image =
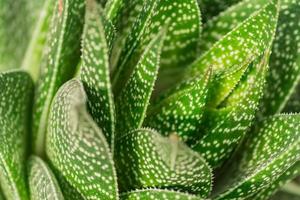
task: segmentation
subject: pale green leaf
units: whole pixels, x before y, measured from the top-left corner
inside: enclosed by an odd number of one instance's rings
[[[146,189],[142,190],[137,190],[121,194],[120,199],[125,200],[144,200],[148,199],[155,200],[172,200],[176,199],[185,200],[201,200],[201,198],[190,194],[182,193],[174,191],[169,190],[153,189]]]
[[[201,74],[209,67],[211,67],[215,73],[229,68],[233,66],[242,66],[249,62],[249,55],[256,55],[252,57],[254,58],[263,54],[270,45],[273,40],[277,22],[278,12],[279,7],[277,0],[270,1],[264,6],[241,23],[220,40],[214,44],[211,48],[192,64],[187,72],[186,76],[188,77]],[[219,20],[222,21],[222,15]]]
[[[117,128],[118,134],[124,134],[131,130],[133,130],[141,127],[145,117],[146,112],[156,79],[158,71],[161,51],[165,35],[164,32],[162,32],[156,36],[147,47],[133,71],[128,81],[125,85],[120,94],[117,98],[116,102],[117,124]]]
[[[263,121],[258,131],[250,135],[245,144],[241,146],[241,159],[237,160],[237,167],[233,162],[233,165],[226,174],[220,177],[222,181],[218,180],[217,195],[216,200],[239,199],[243,199],[248,198],[256,194],[260,191],[266,188],[276,181],[284,173],[292,166],[296,163],[300,161],[300,130],[299,132],[300,124],[299,125],[300,115],[294,114],[296,115],[279,115],[271,117]]]
[[[116,175],[112,156],[105,138],[102,132],[97,126],[87,112],[86,107],[87,98],[84,92],[83,84],[76,80],[71,80],[64,84],[59,90],[52,104],[49,120],[46,141],[46,152],[51,164],[52,169],[58,178],[63,193],[66,199],[111,199],[113,200],[118,199],[118,190],[116,180]]]
[[[54,175],[50,169],[44,161],[39,158],[35,156],[32,156],[29,161],[28,166],[28,174],[30,193],[30,199],[33,200],[63,200],[64,198],[61,191],[57,181]]]
[[[182,140],[186,141],[192,138],[197,137],[197,132],[201,123],[202,116],[204,112],[204,107],[205,107],[208,94],[208,87],[211,76],[211,71],[209,70],[203,78],[197,79],[187,81],[181,85],[165,97],[158,101],[150,108],[145,121],[145,125],[148,127],[154,128],[164,135],[168,135],[175,132]]]
[[[194,144],[192,146],[193,150],[199,151],[212,167],[220,167],[226,159],[228,159],[233,151],[237,146],[246,133],[254,118],[259,104],[259,100],[261,99],[266,75],[269,52],[266,52],[265,55],[255,61],[249,68],[237,86],[222,104],[220,105],[221,107],[214,109],[208,109],[202,126],[202,132],[203,136]]]
[[[25,162],[27,150],[27,142],[29,130],[29,123],[31,106],[33,91],[33,86],[31,78],[27,73],[19,71],[9,71],[11,72],[0,73],[0,185],[7,200],[29,200],[26,184],[25,169]]]
[[[102,130],[108,142],[112,145],[113,143],[115,131],[115,111],[111,87],[109,71],[109,49],[104,26],[101,19],[101,13],[102,9],[93,1],[88,1],[86,12],[84,34],[83,33],[82,56],[82,63],[80,75],[83,84],[88,97],[88,107],[93,118]]]
[[[44,149],[44,140],[47,124],[50,106],[53,98],[58,89],[62,84],[73,76],[76,70],[76,66],[80,57],[80,39],[83,27],[84,11],[85,0],[58,0],[56,3],[47,42],[47,50],[42,60],[41,71],[41,75],[38,81],[37,86],[38,86],[35,95],[35,100],[33,118],[33,149],[36,154],[43,155]]]
[[[270,67],[271,71],[267,79],[268,84],[265,90],[265,95],[262,106],[262,115],[270,115],[281,112],[285,107],[286,104],[294,91],[299,93],[296,89],[300,79],[300,25],[299,21],[300,15],[300,1],[296,0],[282,0],[279,17],[277,32],[272,51],[273,52],[270,59]]]
[[[168,138],[163,137],[153,130],[147,129],[140,129],[128,133],[120,138],[116,139],[115,156],[116,166],[118,174],[121,191],[129,191],[136,188],[166,188],[189,192],[206,198],[210,192],[212,177],[210,168],[198,153],[194,152],[181,142],[177,136],[173,134]]]

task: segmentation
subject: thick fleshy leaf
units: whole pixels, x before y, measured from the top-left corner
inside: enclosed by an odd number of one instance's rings
[[[38,81],[34,107],[33,120],[33,148],[35,153],[39,155],[43,155],[44,149],[44,140],[49,113],[50,106],[53,98],[58,89],[62,84],[73,76],[76,70],[76,66],[80,57],[80,39],[83,27],[85,0],[58,0],[56,3],[49,33],[47,40],[47,51],[42,59],[41,75]]]
[[[125,200],[140,200],[144,199],[159,200],[172,200],[176,199],[185,200],[201,200],[201,198],[190,194],[182,193],[174,191],[157,189],[146,189],[144,190],[137,190],[121,194],[120,199]]]
[[[147,114],[147,117],[144,124],[148,127],[154,128],[164,135],[168,135],[175,132],[182,140],[186,141],[194,137],[195,137],[201,123],[202,116],[204,112],[204,107],[205,107],[208,94],[208,87],[211,76],[211,72],[210,69],[203,78],[191,80],[182,84],[185,86],[176,86],[179,88],[171,92],[167,97],[163,98],[153,105]]]
[[[271,0],[244,0],[239,3],[231,7],[217,16],[211,19],[206,23],[204,25],[203,29],[203,33],[199,44],[201,52],[204,52],[210,49],[213,45],[224,37],[231,31],[256,12],[263,8]]]
[[[16,0],[12,1],[8,0],[0,0],[0,39],[0,56],[1,54],[0,63],[0,71],[15,68],[20,68],[22,63],[23,58],[29,41],[30,41],[33,31],[34,24],[36,23],[43,1],[35,0],[30,1],[24,0]]]
[[[226,70],[233,66],[242,66],[249,62],[249,55],[254,55],[253,58],[254,59],[258,56],[262,55],[270,45],[273,40],[277,22],[279,6],[277,0],[271,0],[264,6],[241,23],[228,33],[220,40],[214,44],[212,48],[211,48],[192,64],[186,74],[187,77],[202,74],[208,67],[212,67],[214,72],[217,73],[223,70]],[[222,22],[222,15],[219,20]]]
[[[64,198],[61,191],[57,181],[54,175],[50,169],[45,162],[40,159],[40,158],[34,156],[30,158],[28,165],[28,174],[30,193],[30,199],[33,200],[63,200]]]
[[[116,140],[115,156],[116,166],[118,174],[120,187],[122,191],[129,191],[136,188],[147,188],[151,187],[160,188],[166,188],[189,192],[203,197],[207,197],[211,189],[211,181],[212,177],[210,168],[198,153],[194,152],[181,142],[177,136],[173,134],[168,138],[163,137],[153,130],[145,129],[139,129],[131,132]]]
[[[225,10],[232,5],[236,4],[237,3],[242,0],[198,0],[201,10],[203,14],[203,17],[205,21],[217,15],[224,10]]]
[[[268,84],[265,90],[265,95],[262,106],[262,115],[270,115],[281,112],[285,107],[286,104],[293,93],[295,91],[300,79],[300,25],[299,21],[300,15],[300,1],[294,0],[282,0],[276,36],[274,43],[270,60],[270,67],[271,71],[267,79]]]
[[[113,144],[115,129],[115,111],[111,87],[109,71],[109,50],[104,26],[101,19],[101,10],[95,1],[88,1],[87,6],[83,38],[82,63],[80,75],[83,84],[88,97],[88,107],[93,118],[102,130],[109,144]]]
[[[83,86],[78,80],[71,80],[64,84],[58,92],[52,104],[49,120],[46,141],[46,152],[51,164],[53,170],[57,177],[62,189],[62,191],[66,199],[111,199],[113,200],[118,199],[118,195],[115,170],[112,156],[110,152],[109,147],[102,132],[86,111],[86,97]]]
[[[300,82],[296,88],[295,88],[293,93],[290,97],[283,110],[284,113],[297,113],[295,112],[299,113],[300,111]]]
[[[291,167],[280,176],[279,178],[266,188],[262,190],[262,191],[250,198],[249,199],[249,200],[253,199],[258,200],[263,200],[268,199],[278,190],[288,182],[300,175],[300,161],[299,161]],[[300,195],[300,188],[298,188],[299,190],[299,197]]]
[[[134,70],[128,81],[122,90],[116,102],[117,118],[117,128],[118,134],[124,134],[131,130],[133,130],[141,127],[145,117],[146,112],[149,102],[154,86],[158,71],[161,51],[162,45],[165,37],[164,32],[162,32],[154,38],[146,49]]]
[[[248,198],[256,194],[260,191],[266,188],[276,181],[287,170],[296,163],[300,161],[300,134],[299,130],[300,126],[299,122],[300,118],[300,115],[294,114],[296,115],[279,115],[271,117],[265,120],[260,127],[257,133],[253,133],[240,148],[242,151],[240,161],[237,161],[238,165],[230,168],[224,176],[220,177],[222,181],[218,182],[219,186],[217,190],[217,200],[234,199],[243,199]]]
[[[192,147],[196,151],[200,152],[212,167],[219,167],[225,160],[229,158],[232,152],[237,146],[249,128],[255,116],[260,100],[262,96],[269,54],[267,51],[265,55],[255,61],[249,68],[245,75],[237,86],[222,104],[216,109],[209,109],[206,114],[206,117],[202,125],[203,137],[198,140]]]
[[[29,200],[26,183],[25,172],[25,166],[27,139],[29,128],[30,111],[33,92],[33,86],[31,78],[27,73],[18,71],[10,71],[12,72],[0,73],[0,148],[0,182],[3,192],[7,200]]]
[[[130,33],[127,38],[115,71],[113,79],[114,91],[118,92],[123,85],[132,69],[142,53],[143,49],[162,28],[166,26],[167,30],[166,37],[162,51],[161,64],[161,70],[174,70],[180,68],[180,69],[193,61],[197,54],[196,49],[201,29],[200,12],[196,0],[183,0],[179,2],[175,2],[172,0],[151,0],[144,4],[142,10],[134,23]]]
[[[21,67],[25,70],[29,72],[34,81],[38,80],[40,66],[42,61],[43,53],[45,50],[46,42],[47,38],[47,34],[49,30],[51,21],[51,16],[52,16],[55,3],[55,0],[48,0],[42,1],[35,0],[31,1],[27,1],[27,4],[42,4],[37,2],[41,2],[44,4],[39,6],[41,8],[37,14],[36,24],[35,25],[32,31],[32,33],[22,62]],[[35,6],[30,6],[33,7]]]

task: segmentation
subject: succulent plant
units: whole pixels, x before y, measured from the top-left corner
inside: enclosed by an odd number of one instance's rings
[[[175,199],[190,200],[210,199],[215,200],[283,200],[300,199],[300,185],[297,179],[300,173],[300,4],[297,0],[115,0],[0,0],[0,71],[0,199],[15,200],[109,199],[134,200],[171,200]]]

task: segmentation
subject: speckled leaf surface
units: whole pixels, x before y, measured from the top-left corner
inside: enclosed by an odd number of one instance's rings
[[[30,197],[31,200],[63,200],[64,198],[61,191],[57,181],[54,175],[51,170],[44,161],[39,158],[35,156],[32,156],[29,161],[28,166],[28,177],[29,181]]]
[[[204,111],[208,94],[208,86],[210,81],[211,75],[211,71],[209,70],[204,77],[197,79],[187,81],[179,86],[166,97],[161,99],[153,105],[147,114],[147,117],[145,121],[145,126],[153,128],[157,130],[164,135],[168,135],[175,132],[184,142],[192,138],[194,138],[199,128]]]
[[[35,95],[35,100],[33,118],[33,146],[34,152],[41,155],[43,154],[45,131],[46,129],[50,106],[54,95],[62,84],[74,75],[80,56],[80,39],[83,27],[84,11],[85,0],[58,0],[55,7],[49,34],[47,40],[47,50],[42,60],[41,71],[41,75],[38,81],[38,86]]]
[[[161,69],[170,69],[172,70],[181,68],[190,63],[195,59],[196,55],[196,49],[201,29],[200,12],[196,0],[184,0],[179,2],[171,0],[158,1],[152,0],[144,4],[144,5],[142,10],[134,23],[130,33],[127,38],[114,74],[113,84],[115,88],[114,90],[118,91],[121,86],[128,75],[127,73],[131,71],[130,67],[136,63],[146,45],[151,41],[152,37],[158,33],[165,25],[167,28],[166,39],[162,50],[161,65]]]
[[[123,200],[144,200],[148,199],[155,200],[172,200],[176,199],[185,200],[201,200],[201,198],[193,195],[182,193],[174,191],[167,190],[153,189],[146,189],[142,190],[139,190],[133,191],[126,193],[121,194],[120,199]]]
[[[27,148],[27,138],[29,131],[29,123],[30,111],[33,92],[33,85],[30,77],[27,73],[19,71],[9,71],[11,72],[0,73],[0,148],[0,179],[1,187],[7,200],[29,200],[26,183],[25,172],[25,159]]]
[[[200,39],[199,46],[202,53],[210,49],[213,45],[224,37],[231,31],[242,23],[248,18],[256,12],[263,8],[271,0],[243,0],[227,9],[219,15],[207,21],[204,25],[202,34]],[[227,2],[226,0],[222,2]]]
[[[300,14],[300,1],[294,0],[282,0],[276,36],[273,46],[272,53],[270,60],[270,67],[271,71],[267,79],[268,84],[265,90],[265,95],[264,100],[262,106],[262,113],[265,115],[270,115],[281,112],[285,107],[286,104],[298,85],[300,78],[300,24],[299,20]]]
[[[248,60],[249,55],[253,54],[257,56],[262,55],[265,50],[266,50],[273,40],[274,35],[277,22],[278,10],[279,8],[277,0],[272,0],[262,8],[256,12],[236,27],[224,37],[213,45],[213,47],[211,48],[192,64],[187,72],[186,76],[188,77],[201,74],[209,67],[212,67],[213,71],[216,73],[221,70],[227,69],[233,66],[241,66],[245,64]]]
[[[110,33],[105,31],[105,24],[103,24],[101,14],[102,9],[93,1],[88,1],[85,20],[85,25],[83,37],[82,52],[82,63],[80,75],[83,84],[88,97],[88,107],[93,118],[102,130],[109,144],[113,144],[115,129],[115,110],[110,82],[109,65],[109,45],[106,39],[106,34],[110,38]]]
[[[159,67],[160,54],[164,39],[164,32],[159,33],[147,47],[140,59],[128,81],[125,85],[120,94],[117,98],[116,104],[117,120],[117,130],[119,135],[122,135],[130,131],[141,127],[145,117],[146,112],[149,102],[154,86],[156,80]]]
[[[268,118],[263,122],[258,131],[250,136],[242,147],[243,151],[242,156],[237,167],[232,167],[231,173],[227,173],[227,175],[222,177],[223,183],[219,182],[220,186],[217,197],[218,200],[250,197],[269,186],[271,184],[277,181],[283,173],[300,160],[300,132],[299,130],[300,126],[299,122],[300,116],[295,114],[296,115],[279,115]]]
[[[194,152],[179,140],[178,136],[173,134],[168,138],[163,137],[153,130],[147,129],[139,129],[131,132],[116,140],[115,156],[116,166],[118,174],[121,191],[129,191],[135,188],[166,188],[189,192],[203,197],[207,197],[211,189],[211,183],[212,177],[210,168],[198,153]]]
[[[202,125],[203,137],[198,140],[192,147],[196,151],[200,152],[212,167],[219,167],[225,160],[229,158],[231,154],[246,133],[252,122],[259,104],[259,100],[261,99],[266,75],[269,53],[265,53],[265,55],[258,59],[251,65],[238,85],[220,106],[222,106],[216,109],[208,109],[205,120]]]
[[[61,87],[56,96],[53,102],[50,115],[46,140],[46,152],[56,175],[59,181],[64,195],[66,199],[118,199],[118,190],[116,180],[116,176],[112,156],[105,138],[102,132],[86,111],[86,97],[83,86],[78,80],[70,80]]]
[[[292,166],[286,171],[275,181],[266,188],[261,191],[257,194],[250,198],[249,199],[249,200],[253,199],[257,200],[261,200],[270,199],[270,197],[274,195],[275,191],[276,193],[278,189],[283,187],[286,183],[297,177],[300,173],[300,161],[299,161]],[[299,197],[300,195],[300,189],[299,191]]]

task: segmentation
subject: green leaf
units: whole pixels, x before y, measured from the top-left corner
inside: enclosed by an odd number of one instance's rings
[[[52,104],[49,120],[46,141],[46,152],[51,164],[60,184],[64,195],[66,199],[118,199],[118,190],[116,180],[116,175],[112,156],[110,152],[109,147],[102,132],[86,111],[86,97],[83,86],[78,80],[71,80],[64,84],[59,90]]]
[[[253,197],[250,198],[252,199],[261,200],[268,199],[278,190],[288,182],[300,175],[300,161],[299,161],[292,166],[279,177],[279,178],[266,188],[264,189]],[[298,196],[300,196],[300,187],[296,188],[296,192],[298,189]]]
[[[196,134],[200,125],[206,102],[208,94],[208,86],[211,76],[211,71],[209,70],[203,78],[187,81],[178,87],[165,98],[163,98],[153,105],[149,111],[146,118],[145,123],[146,127],[151,127],[157,130],[164,135],[168,135],[175,132],[182,140],[186,141],[196,136]]]
[[[181,69],[188,64],[190,64],[195,59],[197,51],[193,51],[197,46],[201,28],[200,13],[196,0],[183,0],[179,2],[175,2],[172,0],[152,0],[143,4],[143,8],[133,25],[123,48],[114,74],[113,81],[114,91],[118,92],[128,77],[128,73],[132,72],[132,68],[138,60],[146,45],[152,40],[153,36],[160,32],[163,27],[167,27],[166,39],[162,50],[161,65],[161,70],[170,70],[172,71],[179,68]]]
[[[147,47],[140,59],[138,63],[128,81],[125,85],[116,101],[117,119],[117,128],[118,134],[124,134],[131,130],[133,130],[141,127],[145,117],[146,112],[149,102],[154,86],[158,71],[159,65],[160,55],[163,42],[165,36],[164,31],[155,37]]]
[[[278,4],[277,0],[272,0],[256,12],[255,12],[248,18],[241,23],[220,40],[214,44],[212,48],[205,53],[197,60],[191,65],[189,70],[186,73],[186,77],[196,76],[202,74],[206,71],[208,67],[212,67],[213,71],[217,73],[223,70],[225,70],[233,66],[242,66],[249,62],[249,55],[256,55],[252,58],[254,58],[263,54],[270,45],[273,40],[277,22],[278,10]],[[222,17],[218,20],[222,21]]]
[[[143,199],[160,200],[162,199],[167,200],[172,200],[176,199],[185,200],[201,200],[201,198],[193,195],[178,192],[169,190],[153,189],[145,189],[143,190],[137,190],[121,194],[120,198],[123,200],[139,200]]]
[[[270,0],[242,0],[244,1],[236,0],[225,1],[219,2],[219,6],[224,6],[227,2],[234,1],[240,1],[240,3],[232,6],[223,12],[222,12],[217,16],[211,19],[204,24],[203,31],[200,41],[199,46],[202,53],[208,50],[217,42],[223,38],[229,33],[250,17],[256,12],[260,10],[270,2]],[[201,0],[204,1],[210,1],[212,4],[208,3],[200,8],[205,8],[205,6],[209,6],[214,5],[212,8],[219,8],[215,4],[218,0]]]
[[[261,99],[266,75],[269,52],[266,52],[265,55],[255,61],[249,68],[237,86],[227,98],[220,106],[219,108],[213,109],[209,109],[205,115],[206,117],[202,125],[202,135],[196,143],[192,145],[193,149],[201,153],[211,166],[215,168],[221,166],[226,159],[228,159],[233,151],[237,146],[246,133],[254,118],[259,104],[259,100]]]
[[[23,58],[22,64],[21,65],[23,69],[29,72],[34,81],[38,80],[39,71],[43,55],[43,52],[45,49],[47,37],[46,37],[50,27],[52,13],[53,13],[55,3],[54,0],[47,0],[45,1],[40,1],[44,4],[40,6],[41,8],[38,13],[35,25],[32,31],[31,37],[28,44],[27,49]],[[32,5],[38,4],[39,1],[35,0],[31,1],[27,1],[28,4],[34,4]]]
[[[26,185],[25,170],[25,162],[27,151],[27,138],[29,131],[29,122],[33,90],[33,84],[30,76],[26,73],[19,71],[9,71],[11,72],[0,73],[0,148],[0,183],[6,199],[11,200],[28,200],[28,193]]]
[[[18,68],[21,67],[22,61],[29,41],[30,41],[32,34],[34,25],[38,17],[37,17],[44,1],[32,0],[33,1],[22,0],[16,0],[12,1],[8,0],[0,0],[0,38],[0,53],[1,57],[0,62],[0,71],[4,71],[8,69]]]
[[[300,112],[300,82],[296,88],[295,88],[293,93],[290,97],[288,101],[285,106],[285,107],[282,112],[285,113],[293,113],[298,112],[296,113]]]
[[[55,7],[47,43],[47,51],[42,59],[41,75],[38,81],[38,85],[35,96],[34,112],[33,117],[33,149],[36,154],[43,155],[44,149],[44,144],[45,130],[46,130],[50,106],[53,98],[59,87],[65,82],[73,76],[76,70],[76,66],[80,57],[80,38],[82,31],[83,25],[85,1],[83,0],[58,0]]]
[[[276,181],[287,170],[296,163],[300,161],[300,134],[299,130],[300,126],[299,122],[300,118],[300,115],[294,114],[296,115],[279,115],[268,118],[262,124],[257,133],[252,133],[240,150],[242,150],[241,159],[237,160],[238,165],[230,168],[226,175],[222,177],[223,182],[218,182],[219,186],[216,200],[235,199],[243,199],[248,198],[256,194],[260,191],[266,188]]]
[[[109,71],[109,52],[108,43],[106,39],[106,34],[104,26],[101,19],[101,10],[95,1],[88,1],[85,20],[85,25],[83,37],[82,52],[82,64],[80,74],[81,79],[88,97],[88,107],[93,118],[102,130],[109,144],[113,145],[115,130],[115,111],[111,87]]]
[[[63,200],[64,198],[61,191],[57,181],[54,175],[50,169],[45,162],[44,162],[39,158],[35,156],[32,156],[29,161],[28,166],[28,174],[30,193],[30,199],[33,200]]]
[[[225,10],[232,5],[233,5],[237,3],[242,0],[239,0],[203,0],[198,0],[198,2],[203,14],[203,17],[205,21],[217,15],[221,12]]]
[[[116,140],[115,156],[116,166],[118,174],[121,191],[129,191],[136,188],[166,188],[189,192],[194,194],[198,194],[202,197],[207,197],[211,189],[211,181],[212,177],[210,168],[201,156],[187,147],[186,145],[179,141],[178,137],[173,134],[168,138],[163,137],[153,130],[145,129],[140,129],[128,133],[122,137]]]
[[[266,116],[281,112],[285,107],[286,104],[295,90],[296,93],[296,88],[300,81],[300,35],[299,37],[300,27],[299,21],[300,15],[300,1],[288,0],[283,0],[280,11],[277,32],[272,51],[273,52],[270,59],[270,67],[271,71],[267,79],[268,84],[265,90],[265,95],[262,106],[262,114]]]

